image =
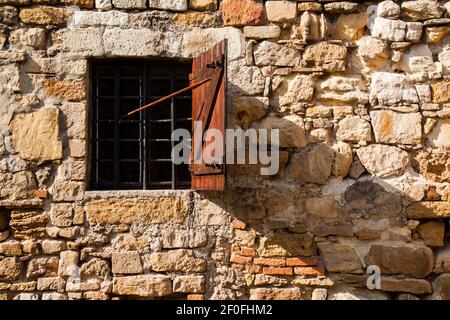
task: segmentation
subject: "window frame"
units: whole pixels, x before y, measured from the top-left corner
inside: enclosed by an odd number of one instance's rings
[[[89,134],[89,190],[174,190],[191,188],[191,181],[179,181],[177,173],[177,166],[170,160],[171,170],[171,179],[165,183],[151,179],[151,162],[160,160],[151,158],[151,150],[155,148],[150,138],[151,124],[154,120],[149,120],[149,110],[144,111],[137,114],[139,125],[139,172],[139,182],[124,182],[120,176],[120,163],[128,161],[120,156],[120,143],[124,141],[120,136],[120,119],[123,115],[121,111],[120,100],[122,96],[120,90],[120,82],[127,77],[121,77],[120,69],[135,68],[134,64],[141,68],[139,75],[139,96],[134,98],[139,100],[139,105],[133,105],[129,107],[136,108],[141,107],[157,98],[149,95],[147,91],[149,81],[157,79],[159,77],[151,77],[149,71],[152,67],[165,66],[170,74],[161,78],[165,80],[170,79],[171,87],[167,90],[167,94],[177,89],[177,80],[183,81],[189,85],[189,76],[192,64],[192,59],[163,59],[141,58],[132,59],[126,58],[112,58],[110,59],[93,59],[89,61],[89,82],[90,93]],[[99,79],[98,69],[102,67],[113,69],[114,95],[105,96],[114,100],[114,119],[109,121],[114,125],[114,136],[113,140],[114,148],[114,159],[103,160],[99,156],[99,135],[98,126],[100,122],[97,112],[99,100],[106,97],[99,94]],[[190,106],[189,112],[192,116],[192,97],[189,93],[181,97],[175,97],[170,100],[170,120],[164,122],[170,122],[170,133],[176,128],[178,118],[191,122],[191,117],[177,118],[175,108],[177,99],[187,99]],[[113,181],[109,183],[102,182],[98,179],[99,175],[99,161],[106,161],[113,162]],[[182,65],[186,70],[178,80],[176,76],[177,69]],[[184,169],[179,171],[185,174],[189,172],[187,164]],[[175,146],[176,142],[170,140],[171,150]],[[128,121],[137,121],[135,120],[123,120],[122,124]]]

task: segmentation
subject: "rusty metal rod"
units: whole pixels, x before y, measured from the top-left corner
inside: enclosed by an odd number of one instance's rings
[[[132,111],[121,117],[121,119],[123,119],[138,112],[142,111],[156,105],[168,100],[185,92],[194,89],[199,86],[211,80],[211,76],[199,82],[192,84],[189,86],[171,94],[164,97],[158,100]]]

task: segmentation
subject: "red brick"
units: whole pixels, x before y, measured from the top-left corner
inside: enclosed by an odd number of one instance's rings
[[[325,271],[323,267],[295,267],[294,269],[294,273],[298,275],[311,276],[320,276],[325,275]]]
[[[190,294],[187,296],[187,300],[204,300],[204,295],[202,294]]]
[[[241,247],[236,245],[233,245],[231,249],[232,254],[233,253],[240,254],[241,252]]]
[[[221,9],[224,25],[244,26],[245,25],[257,25],[265,23],[265,10],[263,2],[259,0],[224,0],[221,5]]]
[[[47,190],[35,190],[35,195],[37,198],[46,199],[48,197],[48,193]]]
[[[251,263],[253,259],[252,257],[247,257],[234,254],[232,254],[230,258],[230,262],[234,263],[243,264],[247,263]]]
[[[232,225],[234,229],[240,229],[242,230],[246,228],[246,223],[240,220],[237,219],[233,221]]]
[[[286,262],[284,258],[255,258],[254,261],[255,264],[259,264],[263,265],[272,266],[282,267],[286,266]]]
[[[258,273],[262,273],[262,266],[254,265],[248,265],[244,266],[246,267],[246,272],[252,274]]]
[[[256,252],[257,251],[253,248],[249,247],[241,247],[241,255],[246,256],[255,256]]]
[[[287,266],[316,266],[318,263],[318,257],[296,257],[294,258],[287,258],[286,261]]]
[[[293,271],[291,267],[264,267],[263,269],[263,273],[267,275],[293,275]]]

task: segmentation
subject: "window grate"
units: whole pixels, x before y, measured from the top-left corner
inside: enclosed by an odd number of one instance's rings
[[[138,113],[120,121],[123,115],[184,87],[189,85],[190,63],[161,60],[95,60],[91,66],[91,89],[92,105],[90,117],[91,129],[91,176],[90,187],[94,190],[143,189],[190,189],[191,181],[188,165],[174,165],[171,160],[171,151],[177,142],[171,141],[171,134],[175,129],[182,128],[192,132],[192,97],[187,94],[172,99],[151,109]]]

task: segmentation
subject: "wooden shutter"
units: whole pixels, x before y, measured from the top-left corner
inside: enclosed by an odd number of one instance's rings
[[[212,48],[198,57],[194,59],[191,77],[191,83],[198,82],[211,76],[211,80],[193,90],[192,97],[192,111],[193,131],[195,121],[202,121],[202,136],[207,129],[219,129],[222,133],[225,153],[225,112],[226,96],[227,44],[227,40],[223,40]],[[200,151],[203,156],[203,152],[208,143],[203,141],[202,145],[196,146],[193,138],[190,169],[192,176],[192,189],[197,190],[209,190],[224,191],[226,187],[226,172],[225,159],[219,164],[210,164],[206,163],[196,164],[193,163],[193,154]]]

